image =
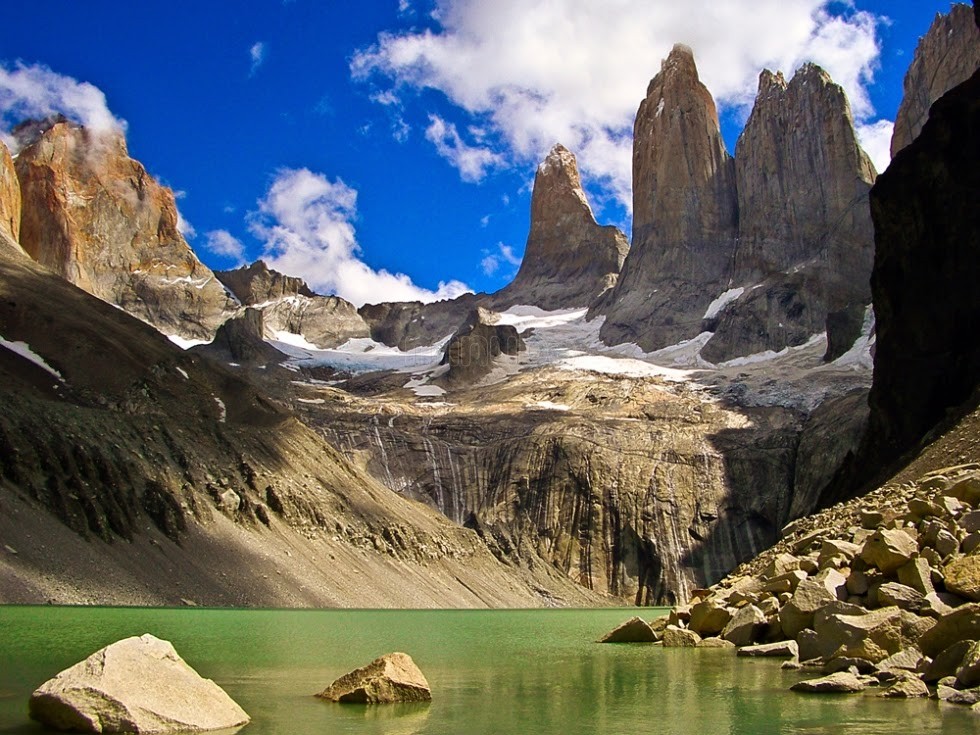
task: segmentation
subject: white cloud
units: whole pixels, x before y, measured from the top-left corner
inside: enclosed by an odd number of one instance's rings
[[[38,119],[57,114],[61,114],[97,133],[125,132],[126,122],[116,117],[110,112],[104,93],[94,85],[55,72],[43,65],[28,65],[18,62],[12,67],[0,64],[0,126],[3,139],[13,149],[13,142],[8,133],[13,126],[27,119]]]
[[[462,180],[470,182],[479,182],[484,178],[489,168],[499,165],[502,160],[501,156],[485,147],[468,145],[461,137],[455,125],[447,122],[438,115],[429,114],[430,123],[425,132],[426,139],[435,145],[437,153],[459,170]]]
[[[225,230],[221,229],[210,231],[206,234],[206,240],[204,246],[208,251],[216,255],[233,260],[238,264],[243,264],[245,261],[245,251],[243,243]]]
[[[253,76],[265,61],[267,53],[266,44],[260,41],[255,43],[250,47],[249,52],[251,63],[249,75]]]
[[[861,146],[868,154],[879,173],[883,172],[889,164],[891,159],[890,147],[894,126],[892,121],[883,119],[870,123],[856,125],[856,132]]]
[[[430,118],[430,140],[469,180],[479,180],[489,167],[506,163],[523,166],[541,159],[556,141],[575,151],[583,171],[603,192],[630,207],[632,120],[648,83],[676,41],[693,46],[703,80],[723,108],[740,109],[753,103],[760,69],[782,70],[788,78],[805,60],[821,64],[848,93],[856,117],[863,122],[874,115],[867,93],[880,54],[875,30],[882,20],[847,3],[822,0],[692,0],[686,3],[647,0],[436,0],[432,17],[440,24],[437,28],[380,34],[376,44],[355,54],[351,63],[353,78],[381,83],[384,93],[409,101],[421,88],[444,92],[447,103],[423,95],[417,98]],[[468,147],[445,121],[445,103],[489,133],[477,148]]]
[[[196,230],[192,224],[183,216],[182,212],[178,208],[177,215],[177,228],[181,235],[186,239],[193,239],[196,235]],[[175,195],[175,200],[181,198]]]
[[[324,175],[305,169],[281,169],[251,219],[251,231],[265,243],[264,258],[271,267],[290,275],[301,277],[315,290],[339,295],[358,306],[368,302],[395,301],[433,301],[457,296],[471,290],[460,281],[440,282],[435,292],[419,287],[405,274],[373,269],[363,261],[353,225],[357,212],[357,192],[339,179],[331,181]]]
[[[519,267],[521,263],[521,257],[516,255],[512,247],[500,242],[495,252],[484,250],[485,257],[481,261],[481,267],[485,275],[490,276],[495,274],[503,263],[509,264],[515,268]]]

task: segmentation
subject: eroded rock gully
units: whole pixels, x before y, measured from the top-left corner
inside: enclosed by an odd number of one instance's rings
[[[517,375],[505,383],[454,392],[444,400],[418,401],[412,395],[360,398],[337,389],[310,385],[303,389],[304,420],[316,426],[331,443],[397,493],[424,501],[457,523],[475,529],[498,558],[514,566],[550,564],[585,587],[638,604],[674,604],[773,543],[794,505],[798,513],[812,510],[815,495],[794,498],[798,469],[797,449],[807,421],[802,411],[778,407],[739,409],[706,398],[699,390],[653,378],[616,378],[547,368]],[[823,475],[830,473],[849,446],[832,449],[823,456]],[[806,471],[822,474],[811,463]]]

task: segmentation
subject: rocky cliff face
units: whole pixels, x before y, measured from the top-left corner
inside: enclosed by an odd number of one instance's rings
[[[633,179],[634,204],[632,245],[618,283],[599,312],[607,315],[601,337],[609,344],[633,342],[650,351],[698,334],[704,310],[728,280],[737,221],[734,165],[721,136],[716,108],[711,94],[699,80],[692,50],[677,44],[649,85],[646,98],[640,104],[634,126]]]
[[[301,335],[309,342],[323,349],[336,347],[354,338],[364,338],[370,336],[370,330],[353,305],[341,298],[334,296],[320,296],[311,291],[302,279],[288,276],[269,269],[263,260],[259,260],[249,266],[229,271],[215,272],[216,277],[246,306],[262,310],[265,335],[272,337],[279,331]]]
[[[19,237],[21,213],[21,197],[19,184],[11,155],[5,144],[0,140],[0,233],[7,243],[18,248],[17,242]]]
[[[929,30],[921,39],[904,80],[904,97],[897,113],[891,146],[891,152],[893,157],[917,137],[928,118],[930,106],[950,89],[970,78],[980,65],[980,35],[970,6],[957,2],[946,15],[938,14]]]
[[[517,304],[531,304],[547,310],[588,306],[602,293],[615,283],[629,248],[625,235],[613,226],[598,226],[583,190],[575,156],[561,145],[556,145],[537,169],[532,196],[530,229],[521,266],[513,282],[495,295],[494,302],[499,308]]]
[[[70,122],[54,121],[50,126],[38,125],[20,131],[24,145],[15,162],[23,200],[21,244],[32,257],[72,283],[150,323],[166,333],[198,338],[210,338],[217,327],[236,307],[212,272],[196,258],[177,228],[177,210],[172,192],[154,181],[141,164],[129,157],[122,135],[96,135]]]
[[[868,480],[869,470],[880,469],[915,447],[927,434],[967,402],[975,402],[980,379],[980,304],[974,292],[980,276],[980,212],[975,203],[980,200],[980,145],[976,133],[980,120],[980,71],[936,102],[919,136],[895,157],[870,194],[876,246],[872,289],[877,321],[877,340],[869,432],[855,468],[859,477]]]
[[[304,420],[317,427],[329,441],[391,489],[431,505],[457,523],[476,529],[495,555],[516,567],[546,563],[585,587],[637,604],[670,604],[716,579],[776,540],[794,505],[803,513],[813,509],[812,483],[822,487],[852,446],[841,409],[808,422],[800,411],[777,407],[741,409],[708,398],[695,389],[654,378],[641,379],[544,368],[474,389],[457,386],[449,396],[434,403],[393,395],[361,398],[341,390],[311,384],[302,390]],[[836,430],[838,441],[804,462],[800,457],[801,436]]]
[[[867,195],[876,175],[872,163],[857,142],[849,105],[842,88],[815,64],[805,64],[788,84],[780,73],[762,71],[756,103],[737,144],[735,162],[739,220],[738,244],[735,250],[732,285],[748,291],[721,312],[713,335],[701,355],[715,363],[737,356],[797,345],[824,330],[828,314],[869,302],[873,238]]]
[[[490,299],[484,294],[465,294],[455,299],[430,303],[414,302],[390,302],[364,305],[357,311],[369,327],[371,337],[378,342],[404,350],[434,344],[454,334],[472,310],[487,303]]]

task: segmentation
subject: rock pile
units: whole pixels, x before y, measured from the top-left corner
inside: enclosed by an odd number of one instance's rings
[[[793,689],[810,692],[853,692],[880,685],[882,697],[932,696],[941,700],[972,705],[980,701],[980,463],[934,471],[915,482],[887,485],[867,495],[788,525],[781,541],[713,587],[694,592],[688,604],[674,609],[661,625],[653,625],[665,646],[711,646],[717,638],[739,647],[739,655],[789,658],[784,667],[821,670],[825,677],[800,683]]]

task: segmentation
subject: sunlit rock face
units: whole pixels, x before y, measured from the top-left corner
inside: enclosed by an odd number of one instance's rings
[[[218,271],[214,274],[236,297],[242,305],[259,309],[263,312],[264,333],[273,339],[283,332],[302,336],[306,341],[320,348],[334,348],[352,339],[369,337],[371,331],[352,303],[336,296],[322,296],[314,293],[302,279],[285,275],[269,268],[261,259],[249,266],[227,271]]]
[[[0,235],[4,236],[4,243],[10,247],[15,247],[19,237],[21,213],[21,197],[19,184],[11,155],[5,144],[0,140]]]
[[[739,238],[733,254],[732,285],[746,289],[744,295],[725,308],[702,355],[715,363],[738,356],[802,344],[824,330],[829,313],[869,303],[873,237],[867,196],[876,176],[872,163],[857,142],[849,104],[842,88],[820,67],[806,63],[788,84],[781,74],[762,71],[757,99],[736,147],[735,164],[739,214]]]
[[[532,304],[547,310],[588,306],[601,294],[615,283],[629,248],[626,236],[615,227],[598,225],[586,198],[574,154],[561,145],[556,145],[537,169],[532,196],[530,229],[521,266],[513,282],[495,295],[494,302],[499,309],[516,304]]]
[[[106,301],[119,306],[165,332],[193,338],[207,338],[237,306],[211,272],[193,253],[178,228],[178,214],[172,190],[158,184],[140,163],[130,158],[121,133],[97,133],[61,119],[21,128],[19,137],[23,146],[15,161],[22,194],[21,244],[33,258],[76,285]]]
[[[649,351],[698,334],[704,309],[723,288],[730,266],[737,224],[734,164],[722,140],[716,107],[710,92],[700,81],[691,48],[677,44],[654,77],[639,108],[634,123],[633,174],[633,243],[616,287],[596,312],[606,315],[601,337],[609,344],[634,342]]]
[[[950,89],[968,79],[980,66],[980,30],[974,20],[974,13],[967,4],[957,3],[952,6],[949,14],[938,14],[929,30],[920,40],[913,59],[904,79],[904,95],[897,114],[891,146],[891,153],[893,157],[919,135],[928,117],[931,105]]]

